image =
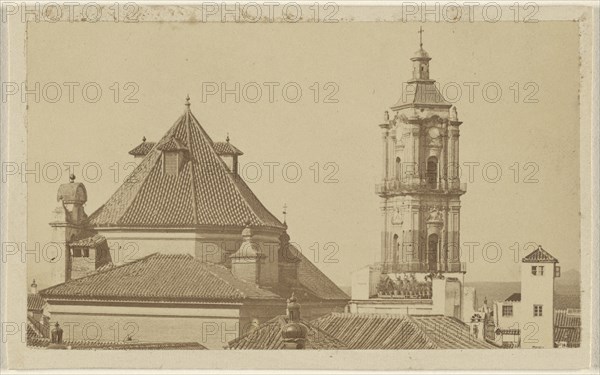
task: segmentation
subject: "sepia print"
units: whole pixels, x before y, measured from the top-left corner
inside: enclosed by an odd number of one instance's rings
[[[3,343],[10,345],[3,365],[9,369],[92,368],[229,368],[433,370],[589,369],[595,367],[592,342],[598,328],[591,323],[598,289],[589,282],[597,273],[592,206],[590,166],[598,162],[589,140],[598,133],[592,125],[592,8],[523,3],[512,4],[400,3],[374,6],[327,3],[228,3],[152,4],[119,2],[112,4],[3,4],[3,28],[14,24],[10,59],[23,73],[2,72],[2,108],[13,110],[3,124],[5,152],[2,157],[3,213]]]

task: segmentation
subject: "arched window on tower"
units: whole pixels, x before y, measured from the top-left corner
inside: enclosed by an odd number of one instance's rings
[[[402,178],[402,172],[401,159],[402,158],[398,157],[396,159],[396,164],[395,168],[396,172],[396,178],[397,180],[401,180]]]
[[[426,178],[428,187],[433,189],[437,188],[438,163],[438,161],[436,157],[433,156],[427,159]]]
[[[437,271],[438,255],[438,249],[439,237],[436,233],[429,235],[428,240],[427,259],[428,267],[429,271]]]

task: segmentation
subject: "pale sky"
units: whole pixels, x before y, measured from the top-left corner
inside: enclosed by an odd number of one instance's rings
[[[269,210],[282,219],[282,205],[287,202],[289,233],[307,257],[340,285],[350,285],[350,272],[372,262],[380,247],[380,200],[373,189],[381,177],[381,136],[379,126],[385,112],[402,95],[402,83],[411,77],[411,57],[418,48],[417,23],[362,23],[318,24],[83,23],[29,24],[28,45],[28,84],[56,82],[62,89],[62,96],[55,104],[41,98],[40,103],[30,102],[28,117],[28,163],[81,163],[75,170],[77,180],[86,183],[89,199],[85,209],[89,216],[120,186],[135,159],[126,153],[145,137],[156,142],[183,112],[185,95],[190,94],[193,112],[213,140],[224,140],[228,132],[232,143],[244,152],[240,164],[260,164],[263,177],[254,183],[255,165],[245,169],[248,184]],[[579,269],[579,183],[578,30],[576,22],[425,24],[424,47],[431,55],[430,72],[449,96],[456,96],[458,87],[463,95],[455,101],[461,122],[460,157],[468,190],[462,198],[461,243],[480,243],[468,264],[466,281],[517,281],[520,273],[513,249],[520,248],[519,260],[527,253],[522,249],[527,242],[539,243],[559,260],[563,270]],[[65,170],[59,182],[28,183],[29,243],[50,241],[50,227],[58,186],[69,179]],[[206,89],[225,82],[231,90],[237,81],[248,89],[237,104],[231,94],[222,102],[218,93],[201,102]],[[104,95],[95,103],[87,103],[80,90],[88,82],[98,83]],[[297,103],[286,103],[281,88],[292,81],[303,90]],[[35,277],[44,288],[44,262],[30,265],[28,279]],[[103,175],[96,182],[93,165],[85,175],[80,168],[87,163],[98,163]],[[488,99],[494,99],[495,87],[503,91],[497,103],[489,103],[482,94],[482,87],[488,83]],[[499,244],[502,252],[496,262],[496,248],[488,248],[486,261],[481,247],[491,242]],[[125,96],[135,90],[138,103],[124,103]],[[75,82],[73,103],[69,103],[68,82]],[[270,182],[268,163],[280,162]],[[336,103],[324,103],[324,97],[335,90]],[[472,180],[468,182],[468,164],[477,163]],[[262,97],[252,104],[256,85],[262,88]],[[281,171],[286,163],[298,163],[288,168],[287,182]],[[288,182],[295,177],[296,165],[303,172],[298,182]],[[274,86],[274,102],[270,103],[268,85]],[[537,103],[524,103],[528,94],[532,94]],[[51,100],[55,95],[51,84],[46,92]],[[114,99],[116,86],[120,87],[118,103]],[[314,102],[315,87],[319,87],[318,103]],[[494,183],[497,167],[502,171],[498,181]],[[469,99],[469,86],[474,87],[473,101]],[[54,168],[47,167],[46,171],[54,177]],[[288,99],[296,93],[289,88]],[[483,166],[489,165],[484,179]]]

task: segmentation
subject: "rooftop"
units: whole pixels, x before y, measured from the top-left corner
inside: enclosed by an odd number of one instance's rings
[[[312,321],[311,323],[343,342],[351,349],[488,349],[495,348],[495,346],[471,337],[468,326],[460,321],[450,317],[433,315],[429,316],[335,313],[331,313],[327,315]]]
[[[288,323],[289,319],[284,316],[278,316],[262,324],[258,325],[250,332],[231,341],[225,346],[226,349],[239,350],[263,350],[284,349],[284,342],[282,336],[282,328]],[[307,340],[305,349],[335,350],[336,349],[349,349],[346,345],[319,327],[303,320],[299,322],[308,328]]]
[[[137,156],[143,156],[147,155],[150,151],[156,144],[155,142],[147,142],[145,137],[144,136],[142,143],[137,146],[129,152],[130,155]]]
[[[40,294],[47,299],[137,301],[142,300],[148,302],[239,302],[245,300],[274,300],[283,301],[282,297],[274,291],[259,288],[255,284],[236,278],[229,269],[222,265],[204,262],[188,254],[164,254],[157,253],[123,265],[102,267],[88,276],[56,285],[41,291]],[[296,249],[290,248],[300,260],[298,264],[298,294],[310,300],[346,300],[350,298]]]
[[[226,226],[243,227],[247,220],[253,226],[259,226],[283,229],[283,224],[265,208],[242,179],[231,173],[219,155],[224,149],[222,143],[215,144],[186,105],[184,112],[156,145],[152,147],[124,184],[97,210],[90,216],[89,223],[94,227],[182,227],[191,228],[203,226]],[[177,175],[163,174],[162,161],[164,151],[185,150],[185,161]],[[230,144],[230,151],[235,149]]]
[[[522,259],[522,262],[527,263],[558,263],[558,260],[550,254],[539,245],[537,249]]]

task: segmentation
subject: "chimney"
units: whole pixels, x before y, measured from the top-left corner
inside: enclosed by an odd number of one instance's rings
[[[261,252],[258,244],[252,239],[253,235],[249,221],[247,221],[246,226],[242,232],[243,241],[238,251],[230,256],[231,262],[231,271],[237,278],[256,284],[260,282],[261,261],[264,256]]]
[[[33,294],[37,294],[38,290],[37,288],[38,286],[34,278],[33,281],[30,287],[30,293]]]
[[[308,333],[308,328],[300,321],[300,305],[297,301],[293,292],[292,295],[287,301],[287,318],[286,316],[287,323],[282,328],[281,334],[284,345],[284,349],[305,349]]]
[[[57,193],[57,201],[60,202],[58,207],[53,211],[53,221],[49,223],[52,228],[52,242],[64,253],[59,256],[64,259],[64,263],[60,262],[51,263],[52,269],[48,272],[50,276],[49,285],[53,285],[70,280],[71,264],[71,256],[68,244],[83,235],[87,221],[87,214],[85,213],[84,206],[87,201],[87,192],[84,184],[75,182],[75,177],[72,173],[69,177],[69,183],[61,184]]]

